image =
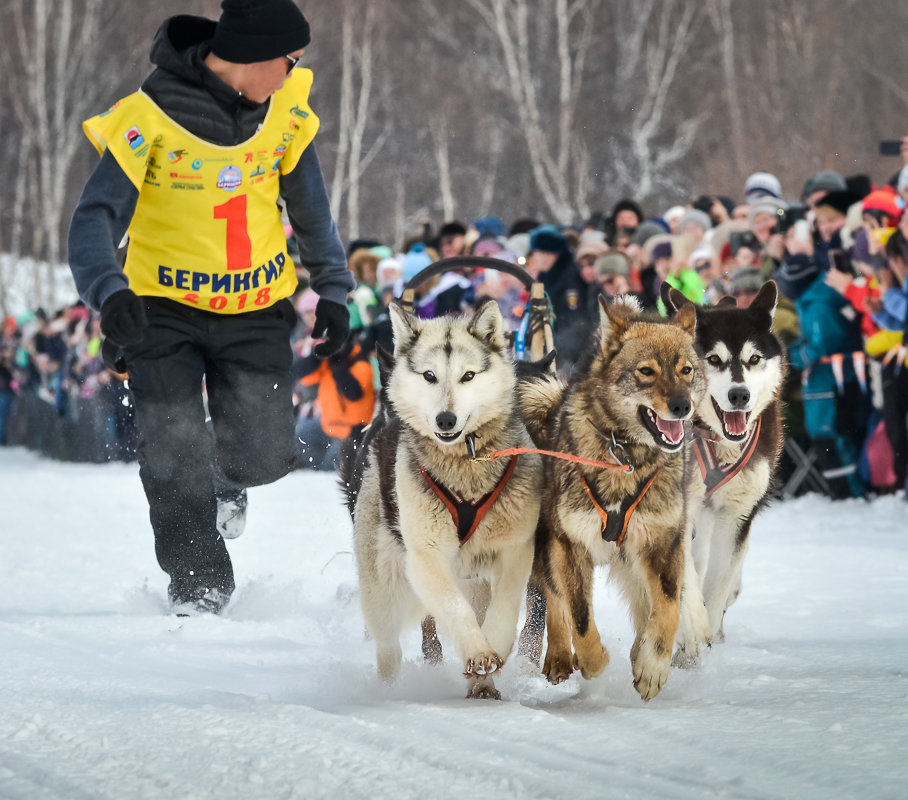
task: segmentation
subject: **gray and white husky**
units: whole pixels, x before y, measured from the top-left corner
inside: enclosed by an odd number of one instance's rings
[[[740,594],[743,562],[747,551],[752,520],[766,501],[783,443],[781,393],[786,367],[782,346],[771,330],[778,297],[776,283],[768,281],[747,308],[736,308],[732,299],[711,308],[696,306],[697,320],[695,346],[706,374],[708,391],[695,411],[694,455],[699,466],[689,491],[700,500],[691,504],[694,528],[692,549],[694,576],[685,575],[685,592],[692,604],[699,600],[696,589],[701,591],[708,615],[711,641],[724,639],[723,622],[725,612]],[[699,635],[684,627],[685,613],[678,639],[684,652],[676,654],[676,663],[697,657]],[[668,308],[679,309],[691,303],[674,289],[662,292]]]
[[[395,358],[384,358],[385,384],[381,411],[370,427],[355,458],[347,451],[340,470],[354,524],[354,542],[362,607],[368,631],[376,642],[378,676],[389,682],[397,676],[402,656],[399,638],[403,627],[433,615],[443,635],[450,636],[468,682],[467,697],[498,697],[491,675],[503,666],[514,644],[521,601],[533,561],[535,529],[539,513],[541,469],[538,455],[525,453],[487,460],[493,451],[533,446],[517,411],[515,367],[507,354],[501,314],[494,300],[481,305],[472,318],[460,315],[420,321],[395,303],[391,307]]]

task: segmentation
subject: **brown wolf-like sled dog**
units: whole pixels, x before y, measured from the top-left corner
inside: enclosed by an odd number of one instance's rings
[[[624,298],[610,306],[601,300],[599,336],[565,387],[553,378],[527,382],[522,389],[522,409],[534,440],[549,449],[611,464],[616,468],[591,467],[553,458],[544,459],[543,496],[533,580],[543,588],[546,598],[547,649],[542,670],[553,684],[566,680],[576,667],[586,679],[600,675],[610,661],[594,619],[592,604],[593,567],[607,564],[629,602],[636,635],[631,651],[634,686],[646,702],[658,694],[667,679],[678,624],[686,548],[690,543],[691,528],[683,489],[693,466],[686,442],[691,414],[706,389],[703,372],[692,342],[697,318],[693,308],[681,309],[672,321],[644,318],[634,300]]]

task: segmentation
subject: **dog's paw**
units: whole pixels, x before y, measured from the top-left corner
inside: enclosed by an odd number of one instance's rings
[[[466,659],[464,669],[464,676],[468,678],[489,675],[501,669],[504,662],[496,653],[492,651],[479,653]]]
[[[706,606],[701,602],[685,602],[682,598],[678,632],[675,638],[675,644],[692,654],[695,658],[701,646],[708,645],[712,637],[712,628]]]
[[[489,677],[484,677],[480,678],[469,678],[466,699],[486,699],[501,700],[500,692],[495,688],[493,680]]]
[[[634,644],[631,651],[632,672],[634,680],[634,687],[638,692],[643,700],[647,702],[659,694],[668,679],[671,659],[669,655],[659,655],[649,639],[638,639]]]
[[[543,673],[550,683],[558,685],[569,678],[573,671],[573,660],[570,651],[565,652],[553,653],[550,648],[546,654],[543,669]]]
[[[610,660],[609,654],[606,648],[599,643],[587,651],[579,651],[574,654],[573,661],[574,668],[579,670],[584,679],[590,679],[600,676],[608,665]]]
[[[679,634],[675,641],[676,647],[671,663],[672,667],[687,669],[696,667],[699,663],[702,650],[710,647],[710,638],[708,634],[704,635],[702,630],[699,635],[693,636]]]
[[[677,648],[672,658],[671,666],[676,668],[685,669],[691,669],[697,667],[699,663],[699,649],[690,648],[684,646]]]
[[[402,660],[402,653],[399,644],[394,643],[386,646],[377,645],[376,649],[377,663],[377,670],[379,677],[383,682],[390,683],[394,682],[399,672]]]

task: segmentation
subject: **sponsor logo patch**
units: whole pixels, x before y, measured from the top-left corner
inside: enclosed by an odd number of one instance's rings
[[[234,192],[242,183],[242,173],[240,169],[234,165],[229,165],[222,168],[218,173],[216,184],[218,188],[222,189],[228,192]]]
[[[124,133],[124,137],[132,150],[138,149],[146,141],[137,126],[133,126]]]

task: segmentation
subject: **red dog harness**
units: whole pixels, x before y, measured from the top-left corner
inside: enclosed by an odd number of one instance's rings
[[[578,474],[587,493],[602,522],[602,529],[601,534],[604,541],[615,542],[619,548],[625,539],[631,516],[655,480],[659,472],[658,468],[650,478],[640,482],[634,494],[623,499],[618,509],[610,515],[605,509],[600,498],[584,477],[582,472],[578,469]]]
[[[484,517],[497,500],[514,473],[518,456],[513,454],[507,467],[493,490],[485,495],[475,502],[463,499],[432,477],[420,464],[419,468],[426,482],[449,511],[456,527],[461,546],[469,540]]]
[[[694,450],[706,488],[706,497],[710,496],[719,488],[736,476],[746,465],[754,454],[759,439],[762,419],[760,416],[746,441],[741,454],[737,461],[726,467],[719,466],[715,442],[711,439],[701,436],[694,438]]]

